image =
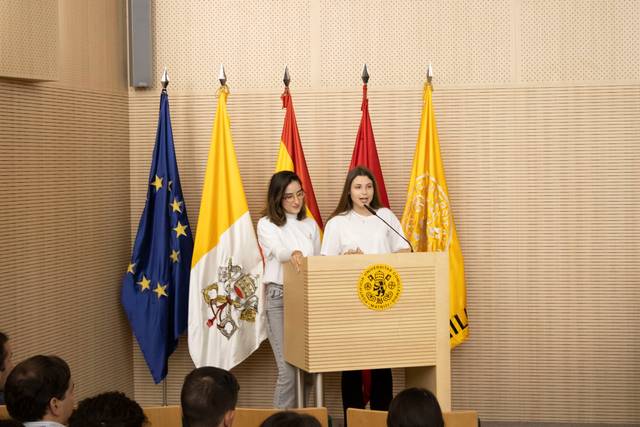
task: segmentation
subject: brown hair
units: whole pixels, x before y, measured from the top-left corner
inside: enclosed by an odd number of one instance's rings
[[[235,410],[238,398],[238,394],[240,387],[234,375],[230,372],[220,368],[209,366],[205,366],[195,369],[185,377],[181,392],[181,406],[183,418],[183,427],[211,427],[218,426],[229,411]]]
[[[348,172],[340,199],[336,208],[329,218],[330,219],[338,215],[341,215],[346,213],[353,208],[353,202],[350,196],[350,191],[352,183],[357,176],[367,176],[372,182],[374,192],[370,206],[371,208],[376,209],[382,207],[378,195],[378,189],[376,180],[372,172],[367,168],[361,165],[359,165]]]
[[[286,222],[286,216],[284,208],[282,206],[282,201],[286,187],[292,182],[295,181],[302,185],[300,178],[293,172],[289,171],[281,171],[272,175],[268,189],[266,206],[263,212],[263,216],[265,216],[273,223],[278,226],[283,226]],[[306,204],[303,198],[301,210],[297,215],[297,219],[300,220],[306,218]]]

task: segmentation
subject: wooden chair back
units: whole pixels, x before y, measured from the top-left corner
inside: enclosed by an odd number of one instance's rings
[[[148,420],[150,427],[182,427],[182,415],[180,406],[167,406],[165,407],[147,407],[143,408]],[[236,408],[236,412],[233,424],[233,427],[259,427],[264,420],[273,414],[281,410],[273,408]],[[293,411],[308,414],[318,419],[323,427],[328,427],[328,413],[326,408],[313,408],[307,408],[293,409]]]
[[[233,423],[233,427],[259,427],[263,421],[273,414],[282,411],[274,408],[237,408]],[[317,419],[323,427],[328,427],[328,412],[326,408],[322,407],[310,407],[308,408],[291,409],[291,411],[297,412],[310,415]]]
[[[386,427],[387,411],[382,411],[368,410],[349,408],[347,411],[347,424],[351,427]],[[478,427],[478,415],[476,411],[453,411],[443,413],[445,427]]]
[[[159,406],[157,407],[144,407],[143,409],[148,421],[148,425],[151,427],[182,427],[182,414],[180,406]]]
[[[10,418],[6,405],[0,405],[0,420],[3,420],[10,419]]]

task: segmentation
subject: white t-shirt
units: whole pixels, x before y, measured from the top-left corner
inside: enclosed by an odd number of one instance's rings
[[[397,252],[409,248],[407,243],[379,219],[382,218],[397,231],[404,236],[400,222],[390,209],[384,208],[378,208],[377,213],[380,218],[373,215],[363,216],[351,210],[345,214],[336,216],[330,219],[325,226],[323,242],[320,254],[325,255],[340,255],[350,250],[358,248],[365,254],[376,254]]]
[[[265,267],[263,279],[264,283],[271,282],[283,284],[283,274],[282,263],[288,262],[293,251],[300,250],[304,256],[318,255],[320,251],[320,236],[319,229],[315,221],[308,217],[300,221],[293,214],[286,214],[287,222],[282,226],[274,225],[266,216],[260,219],[257,226],[258,241],[262,249],[265,260]]]
[[[54,421],[36,421],[32,422],[26,422],[22,425],[25,427],[66,427],[62,424],[58,423]]]

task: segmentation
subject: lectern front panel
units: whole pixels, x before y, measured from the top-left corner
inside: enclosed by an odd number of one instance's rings
[[[307,258],[302,273],[296,273],[291,269],[285,269],[285,359],[308,372],[323,372],[375,368],[425,366],[436,365],[438,324],[436,305],[436,293],[438,280],[444,280],[444,286],[448,286],[448,260],[445,254],[424,253],[404,254],[358,255]],[[360,286],[366,279],[364,274],[376,265],[397,274],[402,288],[395,302],[377,298],[382,304],[375,305],[375,297],[385,292],[383,283],[367,294],[373,303],[368,304]],[[380,274],[381,269],[372,269]]]

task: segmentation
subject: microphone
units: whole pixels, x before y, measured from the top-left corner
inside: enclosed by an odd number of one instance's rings
[[[382,221],[388,227],[395,233],[403,239],[409,246],[412,253],[414,252],[413,246],[411,244],[408,239],[407,239],[393,227],[386,221],[378,215],[376,211],[368,205],[365,204],[364,207],[372,214]]]

